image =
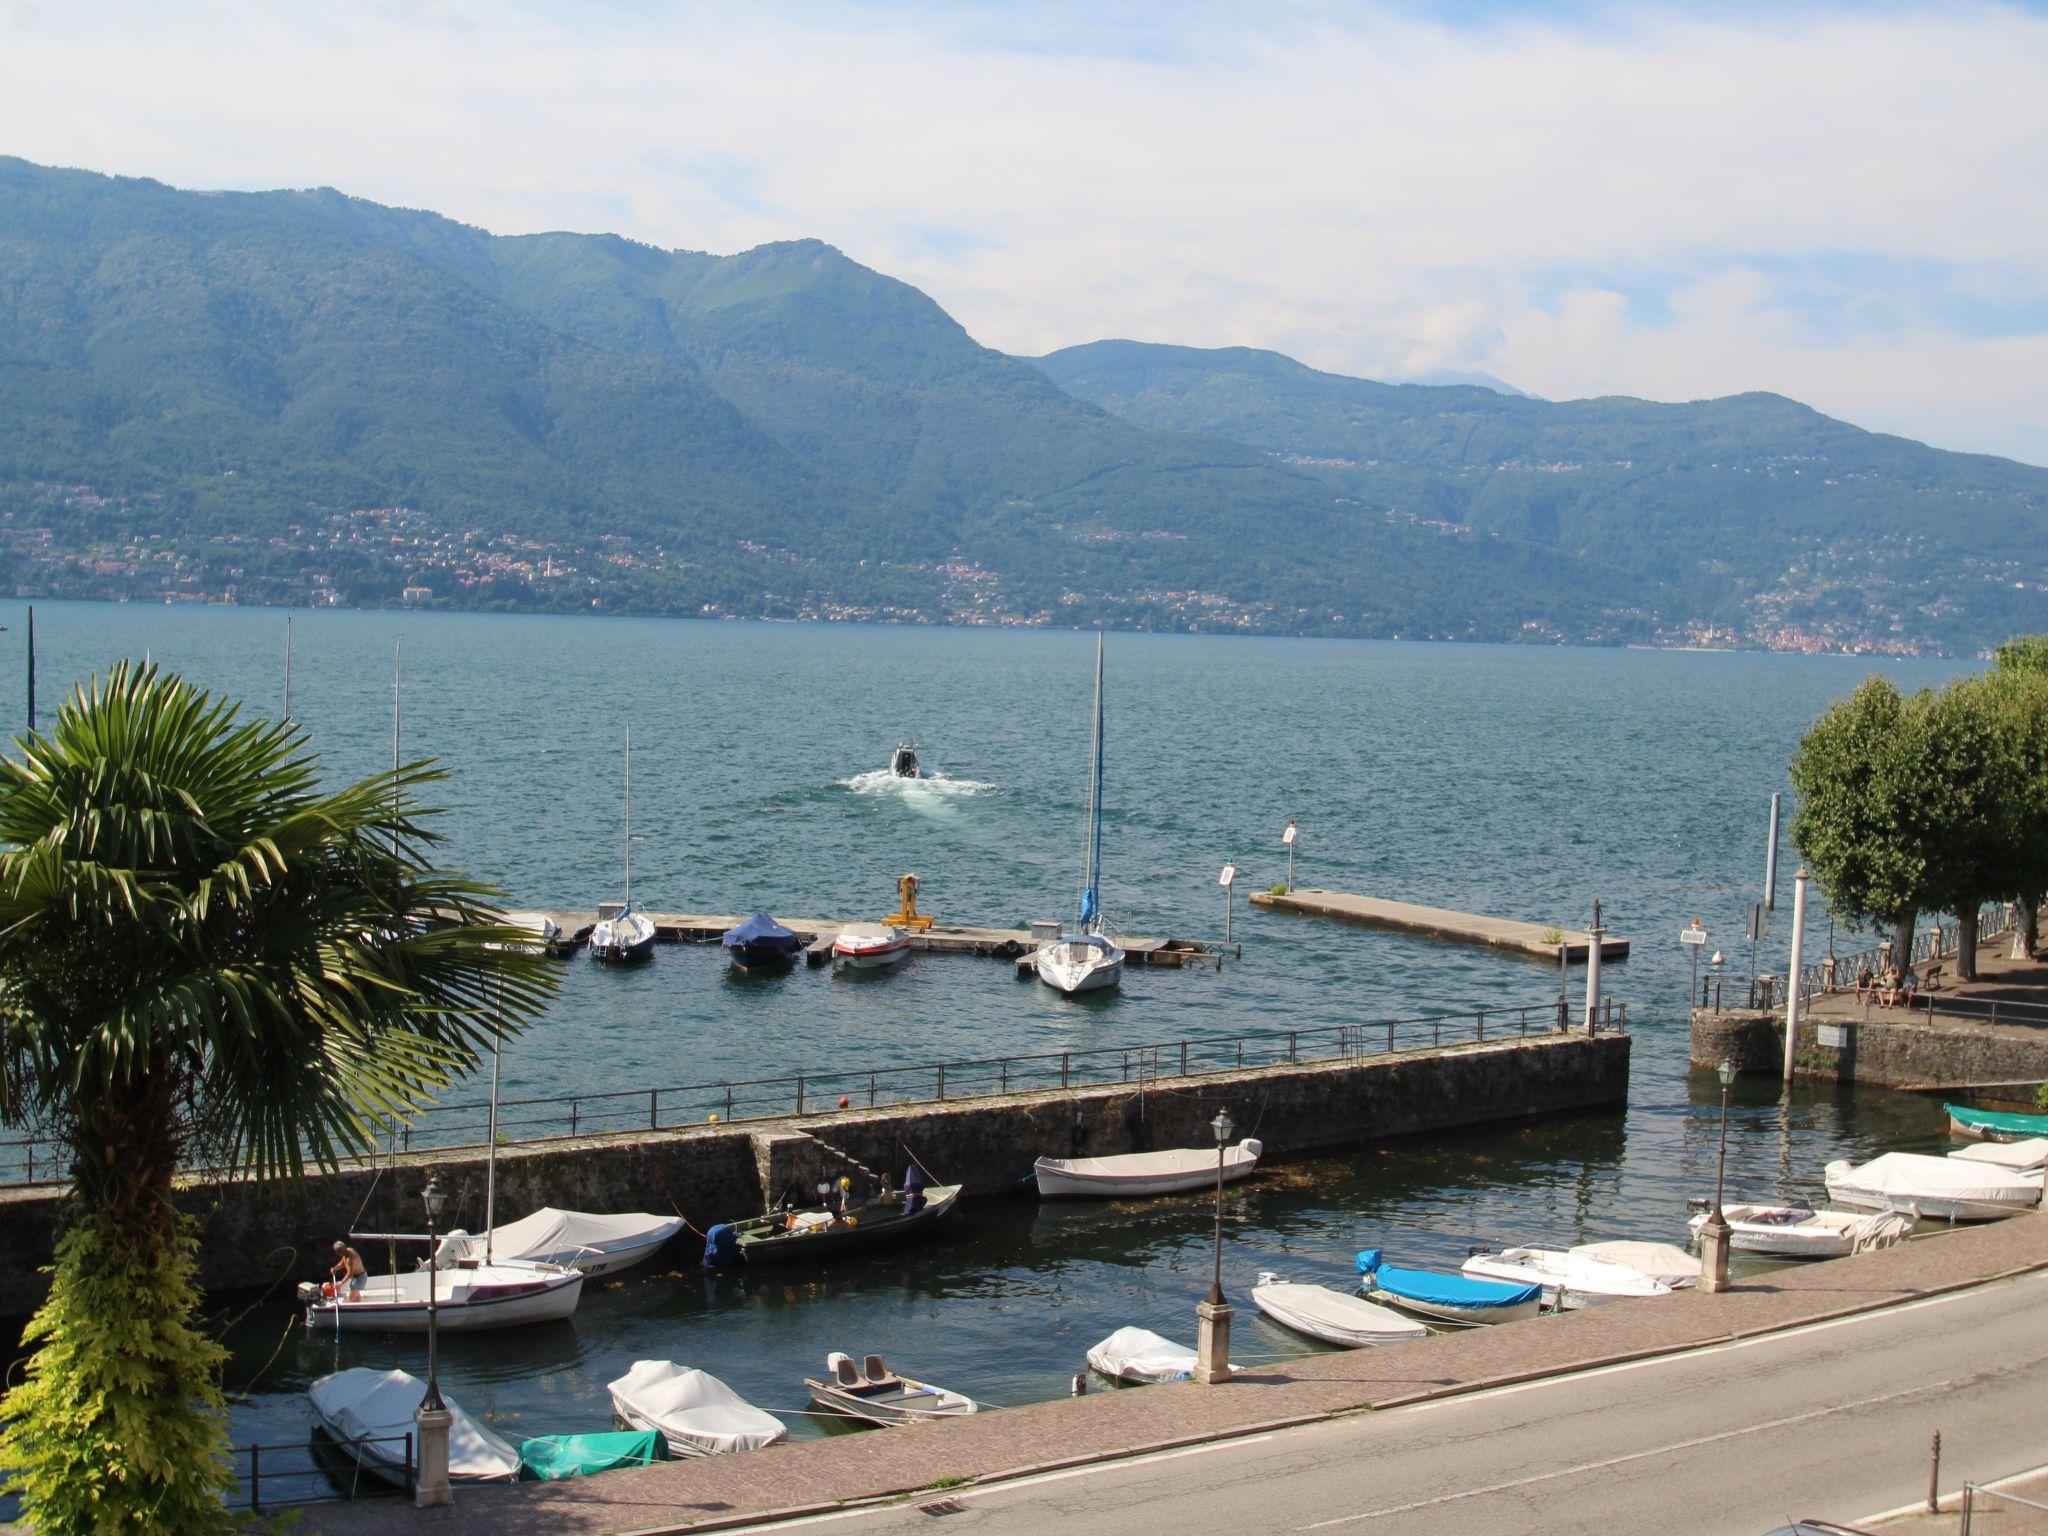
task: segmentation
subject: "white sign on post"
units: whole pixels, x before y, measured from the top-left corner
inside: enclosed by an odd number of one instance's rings
[[[1228,888],[1232,886],[1236,877],[1236,870],[1234,864],[1226,863],[1221,870],[1219,877],[1219,885]]]
[[[1282,841],[1284,845],[1292,845],[1297,841],[1298,831],[1296,823],[1290,819],[1283,833]]]
[[[1704,946],[1707,941],[1707,934],[1704,929],[1696,926],[1681,931],[1679,942],[1683,945]]]

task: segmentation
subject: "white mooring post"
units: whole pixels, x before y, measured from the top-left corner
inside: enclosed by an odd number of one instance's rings
[[[1782,794],[1775,791],[1771,797],[1764,903],[1766,910],[1775,910],[1776,875],[1780,833]]]
[[[1788,972],[1785,1022],[1784,1081],[1788,1084],[1793,1080],[1801,999],[1801,976],[1805,930],[1806,905],[1809,876],[1802,864],[1795,876],[1794,908]]]
[[[1589,1036],[1597,1032],[1600,1001],[1601,953],[1604,930],[1601,919],[1601,902],[1596,898],[1593,907],[1593,921],[1588,933],[1587,975],[1585,1027]]]

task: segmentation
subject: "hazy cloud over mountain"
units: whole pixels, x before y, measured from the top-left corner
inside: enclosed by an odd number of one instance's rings
[[[1608,391],[1676,399],[1771,388],[1867,426],[2048,463],[2048,113],[2048,16],[2017,7],[1459,8],[1448,23],[1417,7],[1140,7],[1115,14],[1069,5],[811,7],[122,5],[83,2],[0,11],[0,149],[39,160],[229,188],[331,183],[382,201],[437,208],[498,230],[613,229],[665,246],[731,250],[813,234],[927,289],[989,346],[1031,354],[1106,335],[1278,348],[1325,368],[1391,378],[1484,370],[1552,400]]]

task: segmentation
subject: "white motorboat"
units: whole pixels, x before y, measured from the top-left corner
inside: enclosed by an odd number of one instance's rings
[[[369,1276],[359,1296],[335,1298],[331,1284],[304,1281],[298,1288],[298,1299],[304,1304],[306,1327],[351,1331],[425,1332],[428,1323],[430,1281],[435,1285],[434,1307],[440,1331],[472,1331],[564,1320],[575,1312],[585,1275],[576,1269],[546,1265],[462,1261],[452,1268],[424,1269]]]
[[[851,923],[842,928],[832,944],[834,966],[857,970],[881,969],[895,965],[907,958],[911,948],[909,938],[903,929],[877,923]]]
[[[1702,1262],[1684,1249],[1670,1243],[1623,1239],[1575,1245],[1570,1251],[1589,1259],[1617,1263],[1646,1275],[1675,1290],[1697,1285],[1702,1273]]]
[[[1182,1149],[1069,1159],[1039,1158],[1033,1168],[1041,1198],[1129,1198],[1161,1195],[1211,1188],[1218,1182],[1218,1155],[1205,1148]],[[1220,1176],[1225,1183],[1242,1179],[1254,1172],[1263,1146],[1257,1139],[1248,1138],[1223,1151]]]
[[[1913,1217],[1890,1211],[1877,1212],[1817,1210],[1805,1206],[1739,1203],[1725,1205],[1722,1212],[1730,1227],[1730,1247],[1736,1251],[1793,1259],[1830,1259],[1892,1245],[1909,1235],[1914,1225]],[[1700,1211],[1688,1223],[1696,1241],[1710,1217],[1710,1211]]]
[[[1272,1271],[1261,1272],[1250,1294],[1259,1311],[1291,1330],[1326,1343],[1351,1348],[1383,1345],[1428,1337],[1427,1326],[1390,1308],[1326,1286],[1282,1281]]]
[[[644,1261],[687,1225],[681,1217],[662,1217],[649,1213],[597,1214],[544,1207],[523,1219],[475,1235],[456,1228],[442,1238],[437,1252],[444,1275],[463,1260],[524,1263],[576,1269],[591,1277],[612,1274]]]
[[[425,1384],[403,1370],[379,1371],[359,1366],[324,1376],[308,1387],[308,1399],[319,1423],[360,1468],[381,1480],[403,1486],[407,1479],[408,1444],[414,1469],[418,1463],[418,1433],[414,1418],[425,1396]],[[452,1415],[449,1444],[449,1477],[456,1482],[512,1482],[520,1470],[520,1453],[509,1443],[473,1419],[445,1392],[442,1400]]]
[[[1066,995],[1116,988],[1120,984],[1126,952],[1107,937],[1100,902],[1104,738],[1103,721],[1103,637],[1098,631],[1084,885],[1075,930],[1048,940],[1034,952],[1032,968],[1039,981]]]
[[[2000,1142],[1989,1141],[1950,1151],[1946,1154],[1949,1158],[1967,1162],[1987,1164],[2018,1174],[2040,1175],[2048,1166],[2048,1138],[2034,1137]]]
[[[1151,1384],[1189,1380],[1199,1363],[1196,1351],[1179,1345],[1148,1329],[1124,1326],[1088,1350],[1085,1356],[1089,1367],[1118,1382],[1128,1384]]]
[[[1461,1264],[1462,1273],[1480,1278],[1543,1286],[1543,1304],[1553,1309],[1575,1310],[1613,1300],[1670,1295],[1672,1285],[1627,1265],[1581,1253],[1575,1249],[1532,1246],[1519,1246],[1472,1254]]]
[[[1836,1203],[1861,1209],[1900,1211],[1920,1218],[1954,1221],[1992,1220],[2016,1214],[2040,1204],[2043,1180],[2037,1175],[2012,1172],[1982,1161],[1893,1151],[1857,1166],[1844,1159],[1829,1163],[1824,1171],[1829,1195]]]
[[[1472,1325],[1488,1325],[1521,1320],[1539,1315],[1543,1305],[1543,1289],[1539,1284],[1506,1282],[1456,1273],[1409,1269],[1385,1264],[1381,1249],[1360,1249],[1356,1261],[1363,1290],[1373,1301],[1394,1304],[1409,1312],[1437,1320]]]
[[[716,1376],[669,1361],[645,1360],[636,1362],[627,1374],[607,1384],[616,1416],[630,1428],[659,1432],[676,1458],[690,1458],[760,1449],[788,1438],[787,1427],[770,1414],[747,1402]]]
[[[902,740],[892,755],[889,772],[893,777],[915,779],[921,777],[921,768],[914,744]]]
[[[592,927],[587,943],[591,958],[601,963],[618,965],[637,964],[650,958],[657,935],[655,925],[651,919],[627,903],[607,906],[601,910],[600,920]]]
[[[536,911],[514,911],[504,913],[499,920],[501,926],[517,930],[523,935],[530,937],[533,944],[551,954],[558,952],[563,945],[564,931],[561,923],[547,913]]]
[[[819,1408],[840,1413],[886,1427],[896,1427],[930,1420],[975,1414],[979,1405],[960,1393],[894,1374],[880,1355],[870,1354],[858,1366],[846,1353],[834,1352],[827,1356],[828,1379],[805,1379],[811,1399]]]

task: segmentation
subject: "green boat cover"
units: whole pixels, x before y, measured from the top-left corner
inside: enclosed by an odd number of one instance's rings
[[[557,1480],[670,1459],[666,1442],[657,1431],[621,1431],[547,1436],[526,1440],[520,1447],[519,1481]]]
[[[1955,1122],[1980,1131],[2018,1138],[2048,1136],[2048,1114],[2033,1114],[1985,1110],[1957,1104],[1945,1104],[1944,1109]]]

